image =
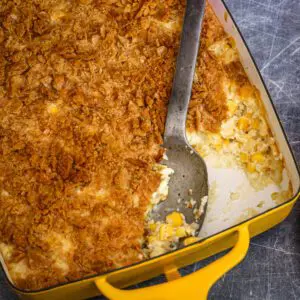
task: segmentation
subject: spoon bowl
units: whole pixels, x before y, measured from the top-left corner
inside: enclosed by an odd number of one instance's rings
[[[155,221],[160,221],[165,220],[166,216],[172,212],[177,211],[183,214],[187,223],[198,223],[198,228],[195,233],[198,233],[203,223],[207,204],[207,200],[208,190],[206,165],[201,157],[188,143],[175,137],[168,139],[168,144],[164,145],[166,149],[166,157],[169,159],[164,159],[161,163],[174,170],[174,174],[171,175],[169,186],[169,191],[168,198],[159,204],[158,205],[152,215]]]

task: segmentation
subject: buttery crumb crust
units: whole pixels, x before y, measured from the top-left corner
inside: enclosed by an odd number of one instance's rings
[[[0,7],[0,247],[11,276],[17,287],[30,290],[43,288],[134,263],[143,259],[142,244],[144,233],[145,213],[152,194],[158,188],[161,177],[153,167],[161,159],[163,152],[161,146],[168,99],[170,94],[185,5],[184,0],[16,0],[12,1],[2,0]],[[242,66],[236,62],[225,66],[207,50],[214,42],[228,37],[208,4],[205,15],[201,45],[187,124],[189,130],[205,130],[216,132],[227,115],[227,105],[221,81],[226,77],[239,76],[240,83],[247,82]]]

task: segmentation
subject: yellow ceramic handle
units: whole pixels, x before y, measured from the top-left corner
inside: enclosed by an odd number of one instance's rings
[[[97,280],[96,284],[102,294],[112,300],[180,300],[184,299],[195,300],[202,300],[206,299],[211,286],[224,274],[238,264],[245,256],[248,250],[250,239],[248,225],[243,225],[237,228],[238,236],[237,242],[230,252],[207,266],[191,274],[169,282],[150,287],[132,290],[123,290],[113,287],[108,281],[109,278],[105,276]]]

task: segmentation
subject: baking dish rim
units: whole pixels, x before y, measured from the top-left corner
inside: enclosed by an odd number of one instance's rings
[[[14,285],[14,283],[10,280],[8,275],[4,268],[4,264],[0,262],[0,267],[4,275],[5,280],[6,280],[11,288],[16,291],[23,294],[35,294],[52,290],[68,285],[74,284],[79,282],[88,280],[102,276],[107,275],[111,273],[124,270],[155,260],[162,260],[169,255],[172,255],[177,252],[202,243],[208,239],[213,238],[227,231],[229,231],[236,227],[238,227],[247,222],[250,222],[257,218],[261,217],[265,214],[277,209],[294,201],[300,196],[300,184],[292,197],[284,202],[273,207],[267,210],[229,227],[200,240],[176,250],[172,250],[168,252],[152,258],[145,259],[139,262],[134,263],[130,265],[118,268],[105,272],[87,276],[71,281],[56,284],[45,288],[33,290],[27,290],[21,289]],[[272,98],[265,82],[254,58],[247,43],[226,3],[222,0],[220,0],[224,6],[226,11],[230,17],[244,44],[252,62],[253,62],[255,69],[256,73],[258,74],[264,89],[267,95],[272,108],[281,130],[283,134],[284,140],[287,145],[297,172],[298,177],[300,178],[300,169],[298,165],[287,136],[275,106]]]

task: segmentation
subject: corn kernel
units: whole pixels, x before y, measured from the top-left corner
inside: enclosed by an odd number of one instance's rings
[[[160,228],[159,235],[159,239],[162,240],[167,240],[168,238],[169,237],[173,235],[173,228],[172,226],[167,224],[163,224]]]
[[[191,244],[199,240],[199,238],[195,237],[189,237],[184,240],[184,245],[186,246]]]
[[[227,103],[228,109],[230,114],[232,115],[236,112],[238,105],[234,102],[231,100],[230,99]]]
[[[224,146],[225,144],[225,146],[229,145],[230,142],[229,139],[226,139],[222,138],[222,142]]]
[[[176,236],[180,238],[186,236],[186,233],[185,228],[181,227],[180,227],[178,228],[177,228],[176,232]]]
[[[260,120],[256,118],[252,121],[252,127],[255,129],[259,129],[260,124]]]
[[[284,191],[283,192],[282,190],[281,195],[283,199],[283,200],[287,200],[288,199],[292,196],[290,191],[288,190]]]
[[[173,212],[167,216],[166,219],[167,223],[171,224],[174,227],[178,227],[182,225],[183,223],[183,219],[181,214],[177,212]]]
[[[54,11],[51,15],[51,20],[55,22],[59,21],[59,20],[65,16],[65,13],[61,11]]]
[[[237,125],[240,130],[246,131],[248,129],[249,125],[249,119],[245,117],[241,117],[238,121],[238,124]]]
[[[149,227],[151,231],[155,231],[157,227],[157,224],[153,223],[149,225]]]
[[[249,162],[247,165],[247,171],[250,173],[252,173],[256,171],[256,168],[254,163]]]
[[[272,200],[277,200],[279,196],[279,193],[277,192],[273,192],[271,195]]]
[[[247,99],[248,98],[253,97],[254,90],[250,83],[247,83],[243,85],[240,89],[240,95],[243,99]]]
[[[222,144],[215,144],[214,146],[215,150],[220,151],[222,148]]]
[[[264,162],[265,158],[263,154],[259,152],[256,153],[251,156],[251,160],[254,162],[260,163]]]
[[[56,114],[58,112],[58,108],[57,108],[56,104],[49,104],[47,109],[49,113],[54,114]]]
[[[248,161],[249,158],[247,153],[241,152],[240,154],[240,158],[241,162],[245,162],[244,163]]]
[[[155,236],[149,236],[148,238],[148,242],[151,243],[157,240],[157,237]]]

